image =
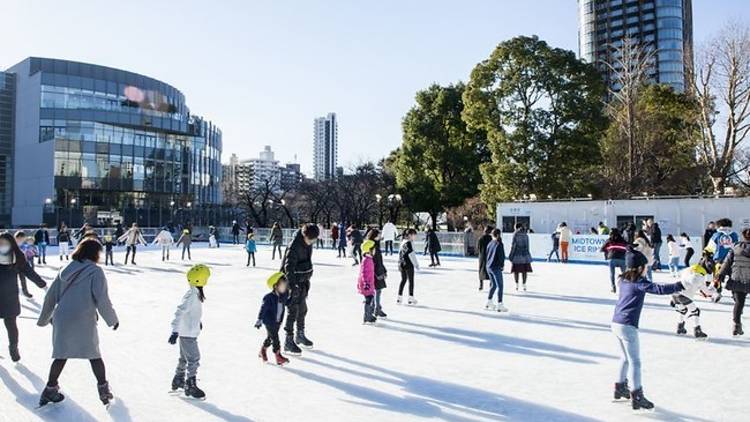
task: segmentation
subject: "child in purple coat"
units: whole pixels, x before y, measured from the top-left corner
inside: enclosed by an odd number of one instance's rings
[[[361,247],[363,256],[360,268],[360,272],[358,280],[358,292],[365,297],[364,312],[364,324],[374,324],[377,319],[374,314],[375,277],[374,263],[372,253],[375,243],[373,240],[366,240]]]

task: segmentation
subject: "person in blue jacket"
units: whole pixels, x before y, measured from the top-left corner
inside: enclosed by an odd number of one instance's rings
[[[339,236],[337,248],[338,252],[338,258],[346,258],[347,240],[345,226],[343,223],[339,225]]]
[[[713,260],[717,265],[717,269],[723,263],[729,253],[739,241],[739,236],[732,228],[732,221],[728,218],[723,218],[716,221],[718,228],[709,240],[706,250],[713,253]],[[722,297],[722,285],[720,281],[715,281],[716,293],[712,298],[713,302],[718,303]]]
[[[644,397],[641,381],[641,365],[639,345],[639,320],[643,308],[646,293],[661,295],[668,295],[692,288],[692,284],[698,280],[685,281],[669,284],[654,284],[645,277],[649,260],[641,253],[630,248],[625,255],[626,270],[620,277],[620,293],[615,308],[611,326],[611,330],[616,337],[620,346],[622,354],[617,382],[615,383],[614,396],[615,400],[622,398],[630,399],[633,410],[644,409],[652,409],[655,405]],[[628,380],[633,388],[628,391]]]
[[[248,233],[246,242],[245,247],[248,256],[247,258],[247,262],[246,266],[250,266],[251,258],[253,267],[257,266],[256,265],[255,257],[256,249],[256,243],[254,239],[254,233]]]
[[[266,325],[267,336],[263,342],[259,354],[259,358],[266,362],[268,361],[267,350],[271,346],[276,359],[277,365],[284,365],[290,361],[281,354],[281,348],[279,335],[279,331],[284,318],[286,303],[288,298],[287,287],[287,281],[283,272],[276,272],[269,277],[267,281],[267,285],[272,291],[264,296],[263,300],[255,326],[259,330],[261,326]]]
[[[502,233],[500,229],[495,228],[492,232],[492,239],[487,246],[486,269],[490,279],[490,287],[486,309],[489,310],[494,310],[498,312],[508,312],[507,308],[503,306],[503,283],[502,272],[506,256],[505,255],[504,246],[502,242]],[[493,296],[497,290],[497,304],[493,303]]]

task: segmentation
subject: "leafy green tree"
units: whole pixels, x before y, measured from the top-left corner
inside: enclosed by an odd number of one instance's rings
[[[475,195],[481,180],[479,165],[488,159],[486,148],[486,136],[483,130],[469,130],[461,117],[464,109],[463,96],[465,86],[462,82],[444,87],[435,84],[416,94],[416,104],[405,116],[402,123],[403,139],[396,161],[396,184],[404,199],[405,204],[410,210],[429,213],[436,227],[438,214],[445,209],[462,204],[465,199]]]
[[[535,37],[520,36],[499,44],[489,57],[474,68],[464,94],[465,109],[462,115],[470,128],[487,131],[491,161],[481,166],[481,197],[493,214],[496,202],[528,195],[562,197],[582,196],[591,193],[593,188],[592,175],[600,158],[599,140],[607,123],[603,113],[604,86],[601,76],[593,66],[578,60],[573,52],[552,47]]]

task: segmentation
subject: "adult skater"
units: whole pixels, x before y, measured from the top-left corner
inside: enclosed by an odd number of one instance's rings
[[[34,243],[38,250],[38,259],[37,264],[46,264],[46,248],[50,243],[49,232],[46,225],[44,223],[40,225],[39,229],[35,231],[34,236]]]
[[[680,235],[680,247],[685,250],[684,264],[685,268],[690,266],[690,261],[694,253],[694,248],[692,247],[691,240],[687,233],[683,232]]]
[[[361,246],[364,240],[362,233],[358,228],[356,224],[352,224],[347,231],[347,235],[351,248],[351,255],[354,260],[353,266],[357,266],[362,259],[362,255]]]
[[[625,227],[625,228],[623,232],[623,237],[628,244],[631,244],[635,243],[636,236],[636,232],[637,232],[635,224],[633,222],[629,222]]]
[[[609,235],[611,230],[610,229],[605,223],[601,221],[598,223],[597,230],[597,234],[602,235]]]
[[[487,249],[488,245],[492,240],[492,226],[485,226],[483,233],[480,237],[477,242],[478,263],[479,291],[483,290],[484,284],[484,280],[491,280],[486,267],[487,261]]]
[[[502,231],[496,228],[492,232],[492,238],[487,247],[487,252],[486,270],[489,275],[491,285],[485,309],[500,312],[507,312],[508,310],[503,304],[503,281],[502,274],[505,258],[504,246],[502,242]],[[497,292],[497,302],[493,303],[494,293]]]
[[[511,262],[511,271],[513,274],[517,292],[519,289],[519,274],[521,276],[523,291],[527,291],[527,277],[528,273],[532,272],[531,261],[532,259],[529,248],[529,238],[522,223],[515,224],[515,231],[512,240],[511,249],[508,258]]]
[[[319,235],[318,225],[313,224],[306,224],[296,232],[294,237],[288,246],[282,260],[281,270],[285,275],[289,285],[290,295],[288,303],[288,311],[285,328],[286,336],[284,349],[287,353],[299,355],[301,351],[298,345],[308,348],[312,348],[314,343],[305,336],[305,320],[308,308],[306,302],[310,286],[310,280],[313,273],[313,267],[311,259],[312,253],[312,247]],[[295,336],[295,325],[297,330]]]
[[[427,235],[427,246],[430,256],[431,263],[428,267],[436,267],[440,266],[439,253],[441,251],[441,247],[439,239],[436,232],[433,228],[429,228]]]
[[[367,239],[374,242],[374,246],[372,251],[372,255],[374,264],[375,282],[374,311],[374,315],[377,317],[387,317],[387,315],[382,309],[382,304],[381,300],[382,294],[382,290],[387,287],[386,281],[387,275],[387,270],[383,261],[383,254],[381,248],[382,235],[378,229],[371,229],[367,235]]]
[[[126,266],[128,262],[128,258],[132,252],[131,263],[132,265],[136,265],[135,261],[136,250],[139,243],[143,245],[143,246],[147,246],[147,243],[143,237],[140,229],[137,223],[133,223],[130,229],[129,229],[117,240],[125,243],[126,247],[126,254],[124,263]]]
[[[69,231],[65,223],[63,221],[58,228],[58,233],[57,238],[60,261],[63,261],[63,255],[66,261],[69,260],[69,248],[71,240]]]
[[[681,292],[673,294],[670,304],[679,313],[679,319],[676,334],[681,335],[686,334],[685,323],[685,319],[691,319],[694,326],[694,335],[696,339],[704,339],[708,336],[702,331],[700,323],[700,310],[692,299],[699,290],[704,296],[711,297],[714,292],[713,286],[707,285],[706,280],[707,276],[714,273],[715,267],[711,254],[707,252],[701,259],[699,263],[683,270],[680,274],[680,281],[687,281],[691,288],[687,288]]]
[[[560,245],[561,259],[562,263],[567,263],[569,256],[569,246],[572,236],[572,232],[568,226],[566,222],[561,222],[559,228],[558,227]]]
[[[37,323],[41,328],[52,323],[53,358],[47,383],[40,397],[39,405],[42,406],[50,402],[58,403],[65,398],[59,391],[58,379],[68,359],[88,359],[96,379],[99,397],[104,405],[108,405],[113,398],[106,376],[105,366],[100,354],[97,327],[98,314],[113,331],[119,327],[119,320],[109,298],[107,282],[104,272],[97,264],[103,247],[96,239],[84,238],[77,246],[72,255],[72,261],[57,276],[46,295]]]
[[[631,243],[633,243],[634,249],[642,253],[646,257],[648,261],[646,277],[648,280],[653,281],[652,270],[654,262],[653,248],[644,230],[639,230],[635,236],[635,241]]]
[[[630,249],[626,254],[626,271],[620,278],[620,295],[615,307],[611,328],[618,341],[622,354],[617,381],[614,386],[614,396],[616,400],[622,398],[630,399],[633,410],[654,408],[654,404],[644,397],[641,379],[641,366],[639,340],[639,321],[643,306],[646,293],[662,295],[670,295],[684,290],[686,286],[692,287],[692,282],[684,281],[671,284],[655,284],[645,278],[648,259],[639,252]],[[631,390],[627,389],[630,381]]]
[[[283,243],[283,232],[278,222],[274,222],[272,227],[270,236],[269,240],[272,245],[272,260],[275,260],[276,254],[277,248],[278,250],[279,258],[282,258],[283,256],[281,248]]]
[[[552,248],[547,258],[547,262],[551,262],[552,255],[555,255],[558,262],[560,262],[559,248],[560,242],[560,233],[556,229],[551,235]]]
[[[718,264],[722,264],[728,254],[739,241],[738,234],[732,230],[732,221],[727,218],[723,218],[716,221],[718,228],[716,232],[711,238],[706,249],[712,252],[714,261]],[[716,286],[717,292],[713,299],[713,301],[718,303],[722,296],[722,287],[720,279]]]
[[[170,255],[170,249],[174,243],[174,239],[172,235],[166,227],[163,227],[154,239],[152,243],[154,245],[158,244],[161,248],[162,257],[162,261],[169,261]]]
[[[332,241],[332,249],[336,250],[338,246],[339,234],[339,228],[338,224],[335,222],[331,225],[330,234]]]
[[[236,245],[240,243],[240,240],[239,235],[242,230],[240,226],[236,220],[232,220],[232,226],[231,230],[233,238],[233,244]]]
[[[679,272],[678,271],[679,267],[680,253],[680,246],[672,234],[668,234],[666,238],[668,255],[669,260],[668,263],[668,267],[670,271],[670,275],[675,278],[679,276]]]
[[[408,305],[416,305],[417,301],[414,297],[414,288],[415,270],[419,271],[419,262],[413,245],[417,235],[417,230],[410,228],[405,230],[402,236],[402,243],[399,250],[399,268],[401,276],[401,280],[398,293],[397,302],[400,305],[403,301],[403,290],[408,281],[409,294]]]
[[[320,235],[316,241],[316,248],[318,249],[323,248],[325,247],[325,243],[323,237],[324,232],[325,234],[325,229],[323,225],[324,224],[319,223],[317,224],[319,231]]]
[[[654,250],[654,265],[653,263],[654,270],[659,271],[661,270],[661,260],[660,258],[661,246],[663,242],[662,233],[658,223],[654,222],[653,219],[647,219],[647,232],[650,236],[650,240]]]
[[[176,246],[182,245],[182,249],[181,258],[184,262],[186,251],[188,256],[188,260],[191,260],[191,251],[190,249],[192,241],[192,235],[190,229],[184,228],[182,233],[175,245]]]
[[[744,307],[747,295],[750,291],[750,229],[747,228],[742,231],[742,240],[735,245],[727,254],[721,267],[718,277],[720,286],[722,278],[730,277],[726,284],[727,290],[731,291],[734,299],[733,318],[734,325],[733,330],[733,336],[739,336],[744,335],[741,321]]]
[[[220,232],[215,226],[211,225],[209,227],[209,248],[214,247],[219,248],[220,246]]]
[[[7,332],[9,344],[9,352],[12,362],[20,361],[20,356],[18,347],[19,333],[17,326],[17,318],[20,314],[21,307],[19,299],[18,276],[22,274],[33,282],[40,288],[46,287],[45,281],[29,266],[23,253],[18,246],[13,236],[8,232],[1,232],[0,237],[0,317],[3,321]]]
[[[339,227],[338,251],[338,258],[346,258],[347,242],[347,237],[344,224],[342,223]]]
[[[708,246],[711,239],[716,232],[716,226],[714,221],[710,221],[707,226],[704,232],[703,237],[703,247],[704,249]]]
[[[391,255],[395,252],[393,247],[397,236],[397,228],[395,224],[389,220],[382,228],[382,238],[385,243],[385,255]]]
[[[621,273],[625,273],[625,254],[627,251],[628,246],[618,229],[612,229],[609,235],[609,237],[600,250],[605,254],[605,258],[609,261],[609,268],[611,288],[611,293],[616,293],[615,274],[615,269],[619,268]]]

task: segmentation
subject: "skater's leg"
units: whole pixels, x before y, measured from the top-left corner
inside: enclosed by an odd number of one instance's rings
[[[249,252],[247,252],[247,261],[246,266],[249,266],[250,264],[251,257],[251,253]]]
[[[700,326],[700,310],[692,300],[688,300],[690,301],[685,306],[687,311],[686,313],[687,319],[692,319],[693,325],[696,327]]]
[[[615,287],[615,273],[616,263],[614,259],[610,259],[609,262],[609,267],[610,279],[611,287],[614,291]]]
[[[8,338],[8,342],[11,347],[17,347],[19,338],[19,333],[17,325],[17,317],[10,317],[8,318],[4,318],[4,323],[7,333]]]
[[[104,363],[102,359],[98,358],[99,359],[91,359],[90,362],[91,367],[99,385],[105,384],[107,382],[106,377],[106,371]]]
[[[615,332],[619,339],[628,363],[628,378],[632,384],[632,390],[637,390],[641,388],[641,367],[638,329],[629,325],[613,324],[611,329]]]
[[[189,261],[190,259],[191,261],[191,252],[190,245],[189,245],[187,246],[186,247]]]
[[[252,264],[254,268],[256,265],[255,257],[255,253],[254,252],[251,254],[252,258]]]
[[[414,295],[414,270],[415,269],[411,268],[407,270],[408,281],[409,285],[409,294],[412,298]]]
[[[22,292],[25,296],[29,296],[30,294],[28,290],[28,287],[26,278],[23,274],[19,273],[18,276],[20,283]]]
[[[58,385],[58,380],[60,375],[64,368],[67,361],[66,359],[55,359],[52,363],[50,369],[47,384],[50,387],[54,387]]]
[[[364,310],[364,317],[363,317],[365,322],[372,320],[373,316],[372,308],[373,300],[373,296],[371,295],[365,297]]]
[[[694,251],[692,248],[688,248],[690,249],[687,249],[684,261],[685,268],[690,266],[690,261],[694,253]]]
[[[126,249],[126,254],[124,264],[127,265],[131,249],[131,246],[127,246]]]
[[[522,283],[525,287],[527,283],[527,281],[528,272],[524,271],[521,273],[522,279]]]
[[[488,274],[490,278],[490,288],[488,296],[488,300],[492,300],[497,289],[496,276],[495,272],[493,271],[488,271]]]
[[[136,252],[137,248],[135,244],[132,247],[132,251],[131,264],[135,264],[134,259],[135,261]]]
[[[733,292],[734,303],[733,314],[733,320],[735,324],[741,324],[741,320],[743,312],[743,310],[746,300],[747,293],[741,292]]]
[[[401,279],[401,281],[399,287],[398,294],[399,296],[403,296],[403,291],[408,279],[407,273],[405,269],[400,269]]]
[[[441,265],[439,257],[439,253],[437,252],[436,251],[435,256],[436,262],[439,267]]]
[[[494,273],[494,280],[497,292],[497,298],[498,303],[502,303],[503,301],[503,281],[502,270],[500,269],[495,272]]]
[[[199,365],[200,357],[200,352],[198,346],[197,339],[192,337],[180,337],[181,361],[184,359],[186,365],[187,377],[191,378],[196,376]]]
[[[516,286],[518,286],[519,280],[519,273],[514,271],[513,273],[514,279]]]
[[[305,322],[306,316],[308,309],[306,302],[307,296],[307,288],[305,288],[303,293],[305,294],[301,298],[298,306],[298,310],[296,324],[298,332],[304,332],[305,328]]]

